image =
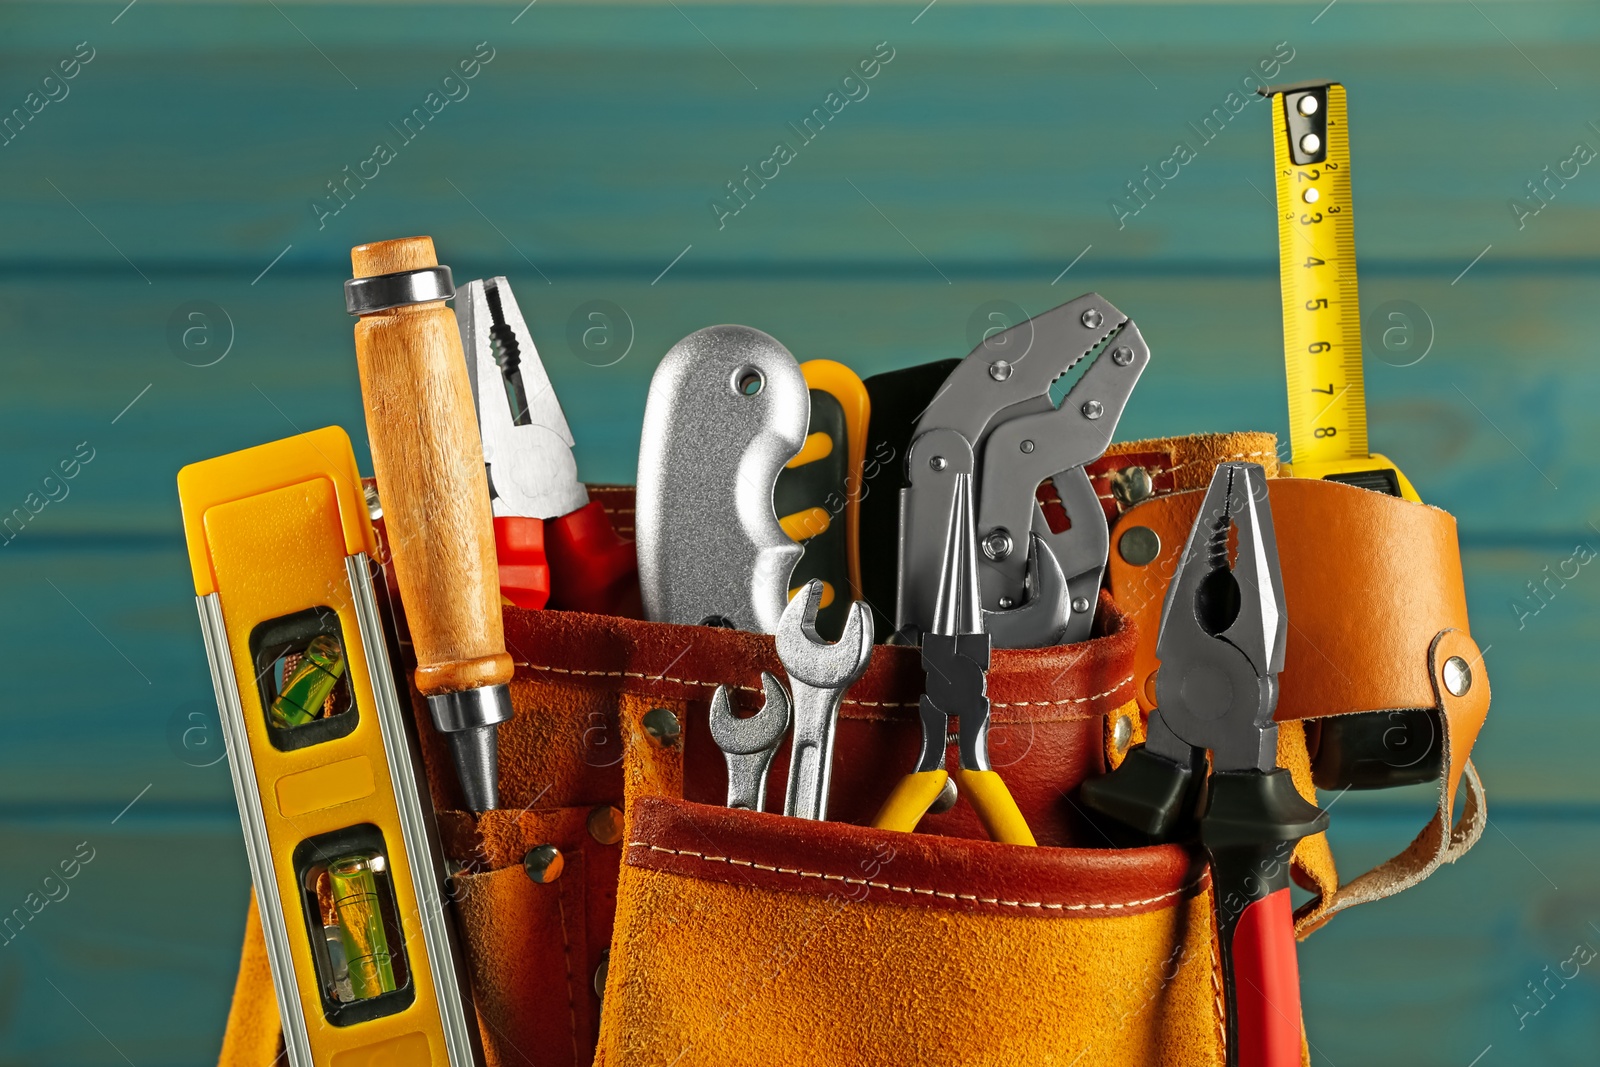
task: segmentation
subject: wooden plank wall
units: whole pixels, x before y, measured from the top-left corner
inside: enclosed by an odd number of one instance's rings
[[[0,1063],[202,1065],[214,1058],[231,983],[248,875],[216,735],[192,731],[211,701],[182,550],[173,477],[180,464],[337,421],[366,448],[341,287],[352,243],[425,231],[462,278],[510,275],[576,433],[582,472],[592,480],[631,480],[644,394],[656,359],[681,335],[711,322],[744,322],[774,333],[800,357],[842,358],[864,373],[964,353],[995,307],[1038,312],[1094,287],[1139,319],[1155,356],[1122,427],[1124,437],[1234,428],[1284,429],[1267,111],[1251,102],[1207,141],[1192,129],[1276,51],[1282,80],[1337,76],[1350,86],[1364,308],[1410,300],[1432,323],[1426,358],[1368,344],[1372,442],[1401,463],[1427,499],[1459,515],[1473,618],[1497,695],[1477,760],[1490,789],[1492,826],[1474,854],[1398,900],[1349,913],[1302,948],[1314,1064],[1593,1064],[1600,1017],[1594,968],[1544,984],[1581,943],[1600,946],[1600,789],[1594,783],[1597,576],[1586,565],[1534,601],[1527,586],[1598,546],[1600,173],[1571,159],[1600,148],[1600,8],[1558,3],[1127,5],[698,6],[169,4],[116,2],[0,5],[0,115],[46,89],[55,96],[0,151],[0,512],[22,504],[61,460],[93,455],[2,551],[5,742],[0,747],[0,911],[15,906],[84,841],[93,856],[57,901],[0,950]],[[1348,872],[1399,848],[1427,816],[1421,792],[1342,797],[1333,815]],[[873,52],[892,57],[818,136],[804,144],[792,129]],[[1110,203],[1183,140],[1197,157],[1121,224]],[[476,52],[478,76],[408,141],[394,128]],[[784,141],[795,156],[733,216],[726,186]],[[369,180],[328,191],[384,142],[392,155]],[[1524,187],[1547,167],[1568,174],[1535,202]],[[65,83],[41,80],[75,53],[92,57]]]

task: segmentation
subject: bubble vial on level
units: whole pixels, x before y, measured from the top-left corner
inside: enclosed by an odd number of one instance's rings
[[[330,934],[328,946],[342,956],[331,975],[332,997],[342,1003],[370,999],[398,988],[380,903],[376,875],[385,869],[382,855],[360,853],[339,858],[329,863],[324,874],[326,888],[319,886],[325,926]]]
[[[272,701],[270,712],[272,723],[281,728],[299,726],[321,717],[326,702],[345,670],[345,657],[339,641],[330,635],[318,635],[310,641],[296,664],[286,672],[282,692]]]

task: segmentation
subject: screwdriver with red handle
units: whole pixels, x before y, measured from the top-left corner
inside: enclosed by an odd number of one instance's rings
[[[1114,772],[1083,784],[1082,798],[1089,807],[1163,841],[1196,830],[1210,857],[1224,990],[1228,1067],[1298,1067],[1301,1061],[1301,1004],[1289,883],[1290,858],[1299,839],[1326,830],[1328,814],[1301,797],[1288,771],[1277,763],[1277,726],[1273,720],[1288,624],[1264,470],[1256,464],[1226,463],[1217,467],[1168,590],[1158,640],[1157,708],[1150,715],[1147,742],[1132,749]]]
[[[506,277],[471,281],[458,291],[456,313],[473,392],[492,499],[493,523],[502,598],[530,611],[547,607],[607,614],[638,615],[635,548],[616,534],[600,502],[591,500],[577,473],[571,431]]]

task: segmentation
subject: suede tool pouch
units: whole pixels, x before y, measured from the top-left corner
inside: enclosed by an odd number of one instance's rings
[[[628,846],[622,809],[674,804],[722,826],[727,769],[709,733],[708,706],[714,687],[726,683],[742,713],[755,710],[763,669],[785,678],[770,636],[587,614],[505,608],[505,634],[517,670],[510,686],[516,716],[499,728],[500,810],[477,814],[462,812],[450,760],[414,690],[414,714],[447,859],[455,872],[450,886],[490,1066],[584,1064],[592,1061],[600,1028],[618,1016],[641,1028],[628,1047],[663,1050],[672,1038],[650,1029],[648,1003],[629,999],[690,974],[711,974],[724,958],[653,932],[638,933],[641,918],[691,920],[702,906],[690,897],[654,914],[660,880],[684,877],[635,865],[634,857],[685,860]],[[890,915],[915,902],[917,954],[898,947],[882,957],[918,969],[909,985],[889,966],[849,998],[811,999],[813,1026],[843,1025],[836,1017],[869,1012],[879,989],[892,992],[901,1014],[929,1013],[919,1027],[944,1026],[951,1008],[942,1002],[946,979],[928,980],[960,946],[938,942],[939,931],[965,938],[963,908],[981,925],[1012,931],[983,949],[1012,984],[990,995],[984,1014],[1007,1017],[1006,997],[1028,991],[1027,1027],[1080,1010],[1062,1006],[1100,999],[1100,979],[1128,985],[1087,1030],[1074,1021],[1068,1036],[1091,1031],[1117,1048],[1124,1014],[1152,1041],[1215,1029],[1207,907],[1183,852],[1096,853],[1069,848],[1023,850],[990,844],[968,804],[926,818],[915,837],[848,825],[868,823],[897,780],[915,764],[921,739],[916,707],[925,682],[917,649],[880,645],[840,710],[827,824],[752,814],[732,820],[779,833],[753,857],[808,850],[808,841],[839,843],[816,851],[829,872],[858,874],[874,844],[895,838],[900,855],[924,855],[921,881],[894,880]],[[1103,845],[1069,799],[1081,780],[1105,772],[1107,720],[1136,714],[1132,668],[1136,637],[1127,617],[1102,594],[1093,638],[1067,647],[996,651],[989,679],[992,758],[1041,845]],[[280,1049],[270,980],[262,966],[259,929],[250,928],[222,1063],[268,1067]],[[622,535],[630,533],[631,490],[596,488]],[[768,807],[782,807],[790,744],[785,739],[768,774]],[[662,846],[726,855],[688,828]],[[918,1043],[889,1036],[876,1049],[898,1048],[896,1063],[919,1059]],[[880,953],[876,937],[862,932],[851,951],[864,961]],[[751,1050],[772,1050],[783,1032],[763,1025]],[[638,954],[658,952],[677,960],[668,971]],[[1095,940],[1103,917],[1124,933]],[[1037,943],[1018,932],[1031,923],[1050,941]],[[850,892],[862,888],[819,878],[803,880]],[[1087,966],[1097,979],[1059,987]],[[1203,1010],[1173,999],[1180,985]],[[688,879],[722,894],[726,882]],[[1160,975],[1183,962],[1176,986]],[[1212,1062],[1175,1053],[1164,1062]],[[754,1051],[746,1062],[785,1062]],[[613,914],[630,924],[614,938]],[[1054,987],[1082,992],[1063,999]]]
[[[753,710],[760,697],[760,671],[784,676],[769,636],[580,614],[507,610],[507,638],[518,668],[511,689],[517,716],[500,728],[502,809],[476,815],[444,810],[439,817],[448,855],[469,868],[457,878],[460,916],[487,1055],[493,1065],[516,1065],[534,1048],[539,1063],[588,1063],[600,1028],[624,1013],[615,989],[639,952],[664,953],[641,973],[655,976],[658,962],[677,961],[661,978],[715,972],[722,960],[658,931],[612,931],[612,913],[689,921],[701,906],[693,900],[674,901],[658,914],[635,877],[620,812],[667,800],[712,819],[725,818],[726,767],[709,733],[709,700],[716,685],[728,684],[741,711]],[[1104,772],[1104,719],[1132,712],[1131,659],[1135,636],[1107,597],[1100,602],[1099,635],[1072,647],[997,654],[989,685],[994,701],[993,751],[1019,805],[1043,841],[1076,844],[1087,832],[1067,795],[1083,778]],[[906,838],[846,824],[869,821],[895,781],[914,764],[920,739],[915,708],[924,682],[917,649],[877,646],[870,668],[844,699],[836,738],[830,816],[840,822],[813,823],[750,814],[761,825],[804,830],[825,843],[843,834]],[[1034,895],[1041,904],[1116,903],[1119,911],[1189,909],[1185,857],[1173,852],[1154,854],[1148,873],[1110,888],[1105,899]],[[939,846],[992,848],[965,802],[924,825],[959,837],[925,839]],[[540,883],[531,878],[524,859],[542,845],[555,845],[566,862],[559,877]],[[787,775],[787,739],[768,774],[769,807],[781,807]],[[717,855],[689,821],[662,846]],[[642,1048],[661,1049],[666,1038],[646,1028],[637,1036]],[[1165,934],[1146,945],[1140,944],[1161,959],[1175,946]],[[805,848],[804,842],[779,840],[759,856]],[[1130,983],[1150,974],[1142,957],[1126,966]],[[814,1001],[819,1017],[846,1009],[836,1001]],[[1091,866],[1076,877],[1085,890],[1095,881]],[[781,1034],[774,1030],[750,1048],[768,1048]],[[857,949],[870,957],[876,950],[869,937]],[[668,854],[645,851],[652,860],[668,861]]]
[[[886,831],[850,823],[809,821],[685,801],[672,794],[697,741],[662,747],[640,717],[624,718],[627,818],[597,1063],[610,1067],[653,1065],[870,1065],[933,1064],[1221,1065],[1225,1060],[1212,896],[1203,859],[1179,844],[1126,849],[1007,845],[984,839]]]
[[[959,1064],[1197,1065],[1222,1063],[1211,908],[1204,867],[1179,845],[1113,850],[1017,846],[782,817],[643,795],[631,801],[597,1062],[608,1067]]]

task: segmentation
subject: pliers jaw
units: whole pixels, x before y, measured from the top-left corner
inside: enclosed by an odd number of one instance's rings
[[[972,474],[956,473],[950,518],[936,605],[933,631],[923,635],[921,657],[926,677],[925,694],[918,705],[923,727],[923,747],[917,770],[938,770],[945,765],[948,719],[957,719],[962,768],[988,771],[987,737],[990,707],[987,695],[987,674],[991,660],[991,637],[984,629],[976,562]]]
[[[922,459],[934,471],[951,471],[953,480],[944,555],[940,569],[932,632],[921,634],[922,661],[926,674],[926,689],[918,704],[923,742],[917,767],[893,789],[873,823],[880,828],[911,832],[953,778],[993,840],[1032,847],[1037,842],[1000,776],[991,769],[987,750],[990,710],[986,686],[992,646],[991,635],[985,631],[976,560],[971,445],[957,432],[938,429],[913,445],[910,462],[918,462],[920,449],[936,448]],[[947,771],[950,718],[956,718],[960,760],[953,773]]]
[[[937,770],[945,765],[949,718],[956,718],[959,742],[959,766],[968,770],[990,770],[987,740],[990,720],[990,704],[986,693],[987,675],[991,658],[991,642],[988,633],[970,633],[956,635],[926,634],[923,643],[922,661],[926,674],[926,691],[919,704],[923,730],[923,747],[917,770]]]
[[[1149,749],[1179,763],[1187,762],[1189,748],[1210,749],[1215,769],[1272,771],[1276,766],[1276,727],[1273,720],[1288,623],[1264,471],[1258,464],[1225,463],[1217,468],[1168,590],[1157,647],[1161,667],[1156,680],[1157,711],[1153,712]]]
[[[588,503],[587,491],[577,477],[573,436],[506,277],[470,281],[457,294],[457,317],[475,403],[495,515],[548,519],[570,514]]]

